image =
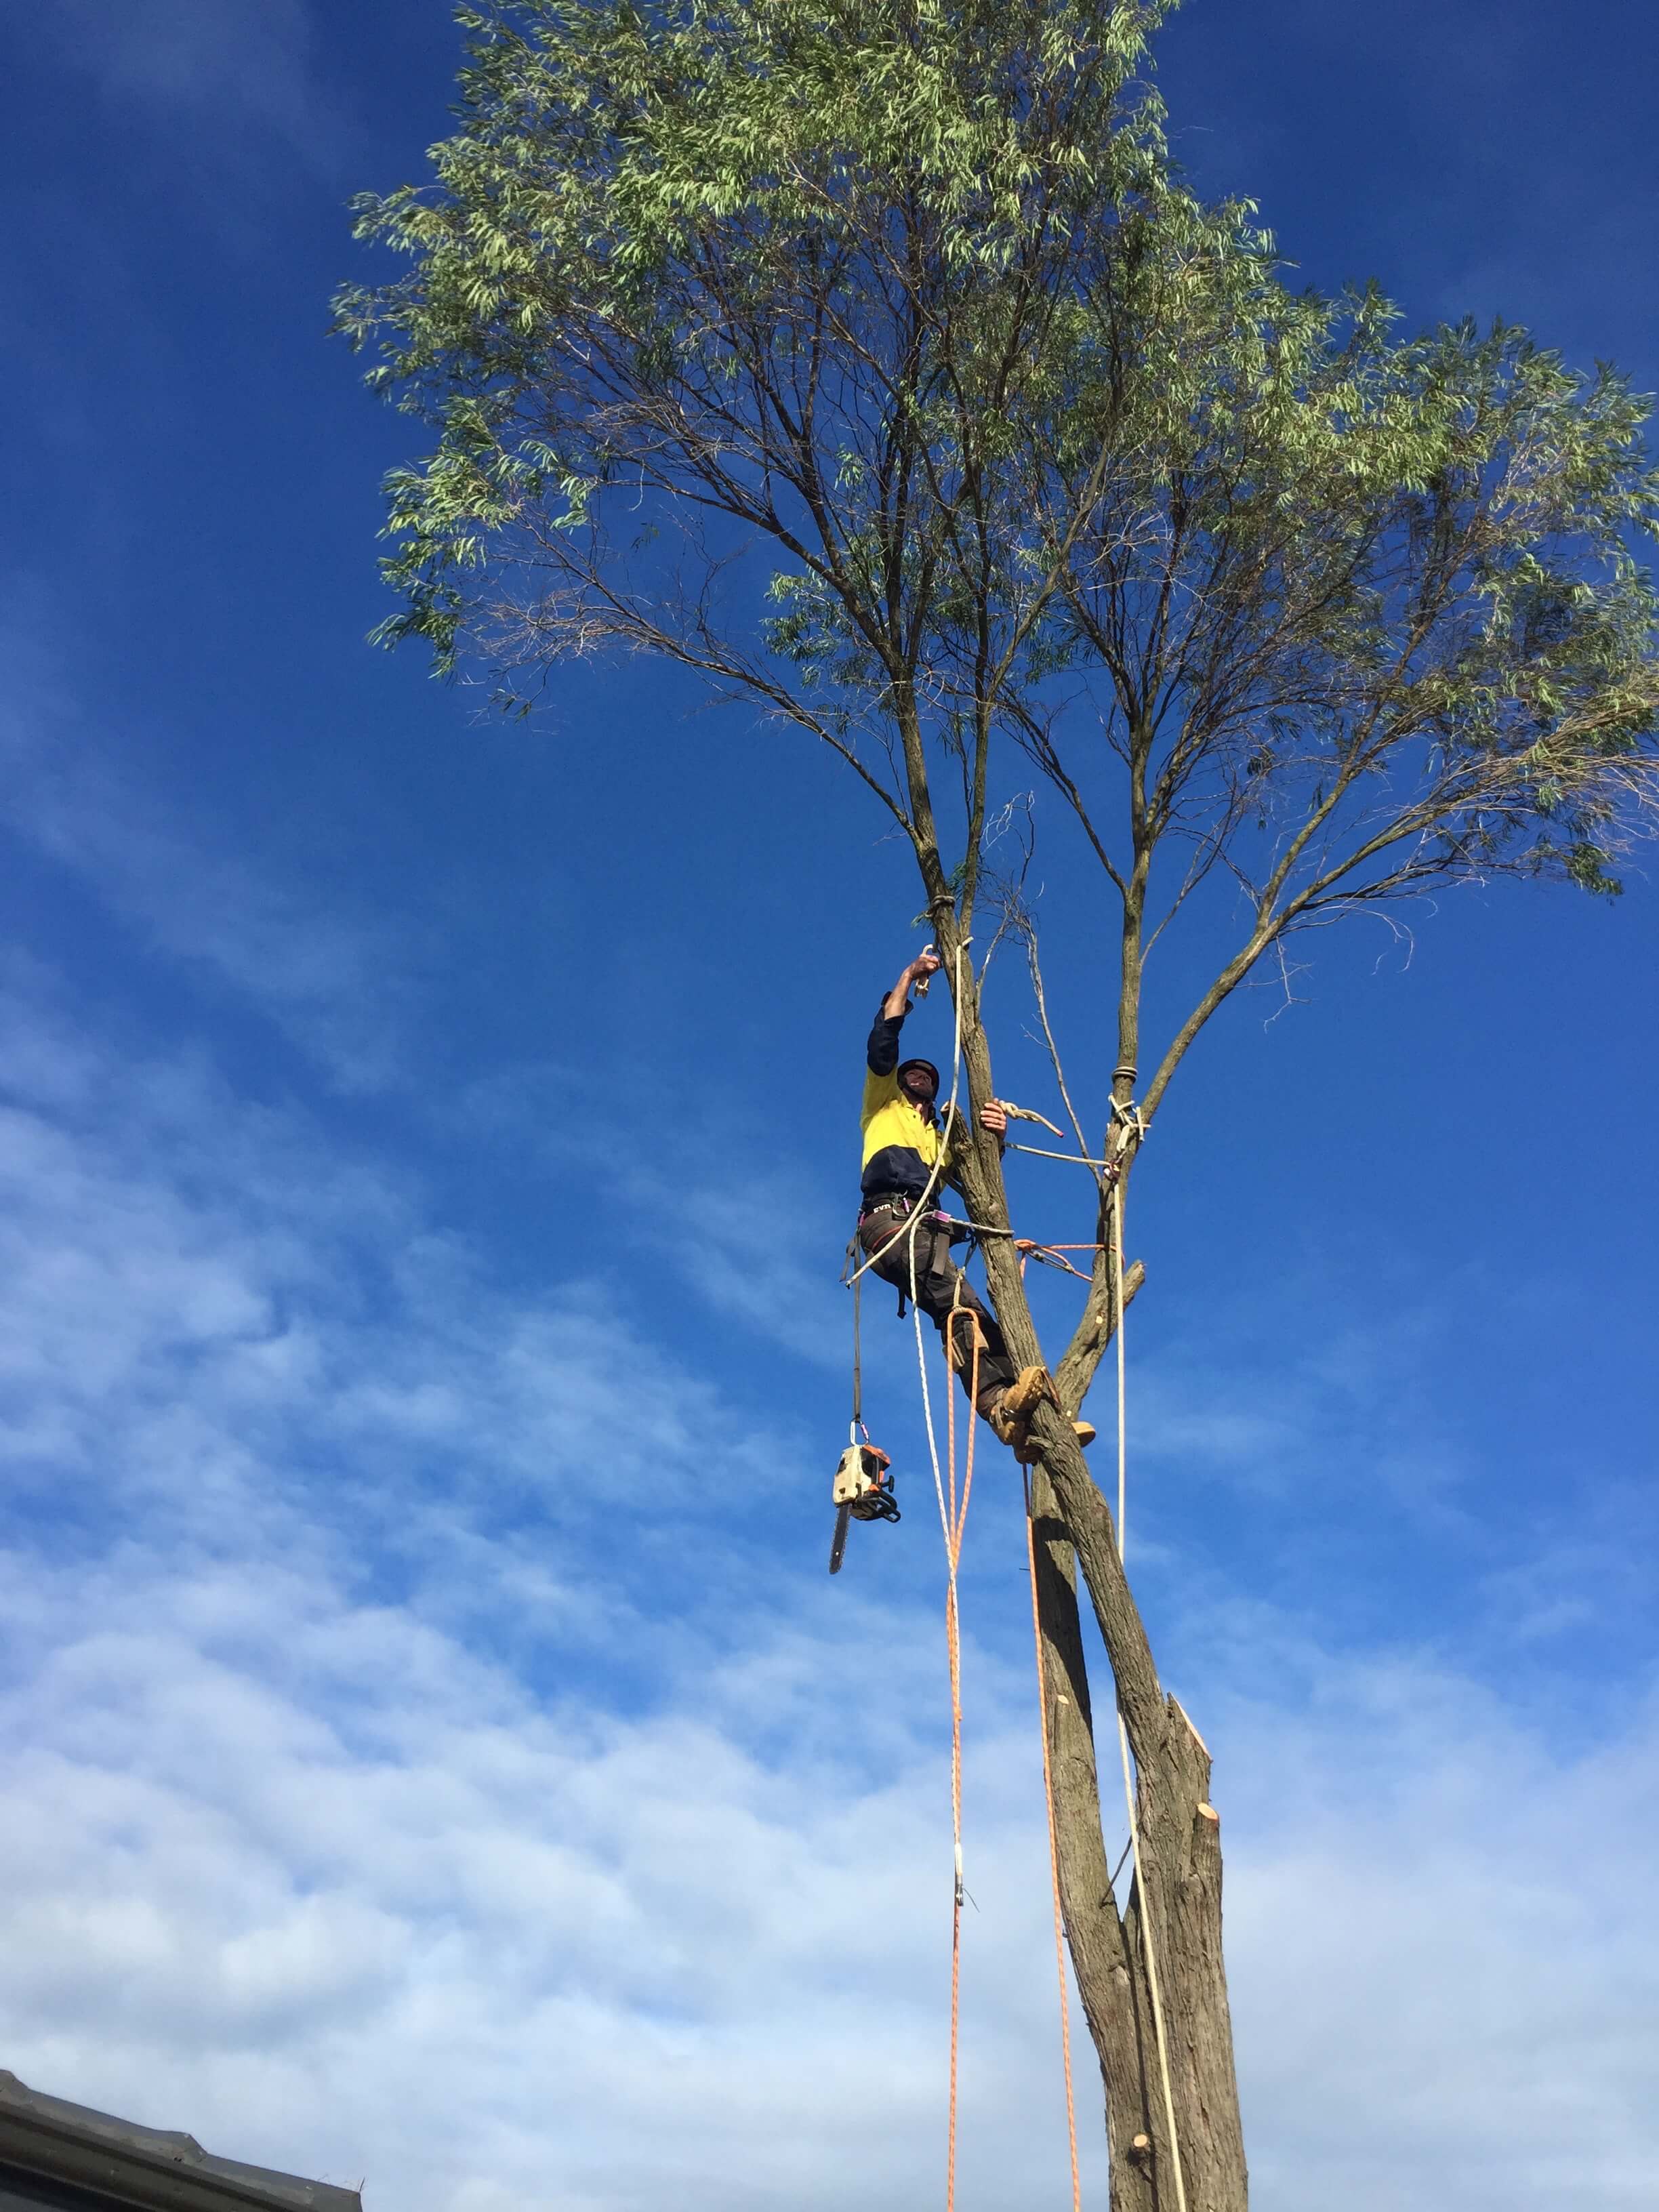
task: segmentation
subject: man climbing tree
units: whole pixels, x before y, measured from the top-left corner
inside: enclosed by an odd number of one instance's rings
[[[930,946],[905,967],[879,1008],[868,1040],[861,1115],[862,1154],[858,1242],[874,1272],[914,1301],[937,1327],[948,1360],[970,1390],[975,1328],[980,1333],[977,1408],[988,1420],[1015,1376],[999,1328],[951,1258],[951,1228],[939,1213],[938,1193],[954,1181],[959,1131],[942,1126],[936,1109],[939,1070],[926,1059],[898,1060],[900,1034],[916,985],[925,988],[941,964]],[[981,1125],[1000,1137],[1006,1129],[1006,1116],[995,1101],[981,1108]]]
[[[836,752],[908,846],[956,1012],[970,1097],[997,1097],[973,932],[987,909],[1028,947],[1035,1006],[1080,1157],[1097,1161],[1091,1279],[1071,1340],[1046,1361],[1012,1243],[999,1132],[966,1122],[956,1168],[972,1220],[985,1225],[989,1304],[1010,1365],[1045,1378],[1029,1410],[1051,1790],[1066,1935],[1105,2089],[1114,2212],[1243,2212],[1247,2188],[1220,1937],[1220,1852],[1207,1750],[1159,1673],[1071,1422],[1136,1286],[1121,1225],[1144,1133],[1211,1017],[1303,929],[1502,874],[1615,893],[1617,855],[1652,819],[1659,708],[1655,595],[1635,553],[1659,526],[1642,404],[1611,368],[1581,375],[1510,325],[1399,335],[1386,301],[1289,289],[1248,208],[1204,205],[1172,169],[1147,75],[1160,0],[734,0],[724,9],[511,0],[462,18],[472,38],[454,135],[434,149],[434,179],[362,204],[361,233],[409,258],[402,281],[343,295],[343,326],[382,352],[372,381],[436,433],[430,456],[391,477],[392,640],[423,638],[443,669],[482,660],[514,712],[561,658],[614,648],[664,653]],[[1067,1079],[1018,882],[996,882],[988,823],[1032,780],[1044,803],[1045,865],[1101,901],[1090,928],[1114,950],[1084,1011],[1114,1074],[1091,1105]],[[1103,1843],[1076,1566],[1106,1645],[1138,1842],[1127,1893],[1115,1886]],[[1146,959],[1178,927],[1206,979],[1156,1044],[1141,1033]]]
[[[957,1185],[958,1131],[942,1128],[935,1107],[940,1083],[938,1067],[924,1059],[898,1060],[900,1032],[917,985],[925,988],[943,963],[930,946],[905,967],[879,1008],[868,1040],[861,1121],[863,1148],[858,1241],[873,1272],[915,1301],[939,1330],[948,1363],[956,1369],[980,1412],[1005,1443],[1024,1447],[1029,1407],[1040,1370],[1033,1370],[1019,1387],[998,1324],[951,1257],[951,1228],[930,1201],[941,1187]],[[1002,1103],[991,1098],[980,1109],[979,1124],[1000,1141],[1008,1126]],[[1084,1447],[1095,1439],[1093,1425],[1077,1419],[1073,1429]]]

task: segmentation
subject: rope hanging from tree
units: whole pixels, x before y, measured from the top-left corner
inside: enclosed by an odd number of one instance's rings
[[[1176,2118],[1150,1898],[1144,1875],[1135,1783],[1127,1731],[1120,1702],[1116,1716],[1135,1884],[1140,1904],[1139,1923],[1145,1954],[1177,2212],[1188,2212]],[[1115,1347],[1117,1478],[1117,1547],[1120,1564],[1124,1563],[1127,1495],[1127,1412],[1122,1181],[1121,1174],[1112,1185],[1110,1254]],[[1120,1160],[1133,1135],[1137,1143],[1145,1138],[1145,1122],[1133,1102],[1121,1106],[1114,1101],[1114,1116],[1124,1132],[1119,1147]]]
[[[957,1114],[962,1063],[961,963],[969,939],[957,947],[953,973],[954,1026],[951,1084],[937,1158],[905,1226],[910,1294],[923,1411],[946,1556],[946,1637],[951,1708],[951,1777],[953,1896],[945,2212],[954,2212],[957,2142],[962,1911],[964,1901],[962,1810],[963,1729],[958,1566],[974,1471],[977,1421],[970,1410],[963,1484],[957,1483],[956,1400],[948,1378],[952,1356],[963,1357],[954,1334],[956,1304],[945,1334],[948,1485],[938,1446],[917,1291],[915,1239],[924,1212],[942,1171]],[[1025,1480],[1027,1534],[1037,1668],[1045,1807],[1048,1824],[1073,2212],[1081,2209],[1061,1894],[1048,1744],[1047,1686],[1030,1477]],[[1154,1931],[1144,1869],[1132,1753],[1120,1704],[1118,1729],[1132,1855],[1177,2212],[1187,2210]],[[1121,1173],[1111,1185],[1109,1252],[1115,1342],[1118,1555],[1124,1561],[1127,1495],[1127,1409]],[[1096,1162],[1075,1154],[1044,1153],[1102,1170],[1122,1166],[1127,1152],[1145,1139],[1146,1125],[1137,1106],[1113,1098],[1111,1114],[1120,1133],[1115,1158]],[[1098,1250],[1099,1244],[1039,1245],[1032,1239],[1016,1239],[1022,1261],[1073,1250]],[[969,1403],[976,1406],[981,1333],[973,1317]],[[848,1275],[857,1301],[863,1273],[898,1240],[895,1237]],[[975,1237],[1012,1232],[963,1223]],[[1121,1067],[1115,1073],[1133,1082],[1134,1070]]]
[[[956,1475],[955,1397],[945,1377],[950,1480],[948,1492],[939,1459],[917,1292],[915,1235],[927,1200],[945,1163],[947,1137],[954,1120],[961,1071],[961,962],[966,942],[957,948],[953,979],[955,1013],[951,1087],[939,1153],[927,1185],[910,1216],[908,1246],[910,1293],[922,1402],[946,1557],[946,1636],[952,1718],[951,1778],[953,1887],[950,2045],[945,2209],[954,2212],[957,2135],[962,1911],[965,1897],[962,1838],[962,1715],[957,1568],[973,1474],[975,1426],[970,1416],[965,1472],[959,1499]],[[975,1327],[970,1383],[977,1388],[979,1334]]]

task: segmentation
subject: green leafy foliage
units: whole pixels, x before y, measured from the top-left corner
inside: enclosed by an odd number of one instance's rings
[[[1147,54],[1163,8],[1091,0],[732,0],[726,6],[516,0],[460,17],[470,41],[455,132],[431,150],[432,180],[359,203],[359,235],[407,259],[402,279],[343,293],[340,326],[379,356],[370,382],[437,433],[428,458],[391,477],[388,574],[401,603],[380,636],[427,640],[444,670],[472,652],[509,670],[616,646],[669,653],[830,743],[891,808],[914,841],[930,899],[973,909],[994,763],[1023,755],[1065,799],[1123,902],[1133,955],[1219,860],[1246,887],[1250,920],[1220,994],[1287,928],[1453,878],[1507,869],[1613,890],[1611,863],[1653,799],[1656,599],[1637,554],[1659,521],[1659,485],[1643,446],[1646,407],[1611,368],[1581,375],[1517,329],[1460,325],[1407,337],[1382,298],[1291,292],[1247,205],[1203,205],[1170,167]]]

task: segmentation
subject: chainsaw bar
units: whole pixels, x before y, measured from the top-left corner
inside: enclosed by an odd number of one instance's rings
[[[842,1565],[851,1515],[849,1504],[843,1503],[837,1510],[829,1565],[830,1574],[834,1575],[840,1571]]]

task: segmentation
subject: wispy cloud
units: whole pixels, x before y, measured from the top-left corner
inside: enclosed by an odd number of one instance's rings
[[[26,672],[39,659],[14,635],[12,683],[0,707],[0,758],[8,779],[8,818],[14,830],[70,872],[150,946],[223,984],[269,1016],[343,1090],[373,1090],[391,1079],[407,1046],[416,977],[434,951],[434,936],[411,920],[352,909],[336,888],[294,882],[231,852],[229,839],[191,828],[152,794],[96,735],[46,675]]]
[[[665,1304],[690,1300],[817,1368],[846,1369],[849,1360],[851,1304],[837,1280],[838,1261],[853,1223],[850,1204],[839,1217],[826,1200],[823,1182],[793,1164],[777,1142],[775,1116],[757,1109],[752,1096],[728,1091],[671,1105],[624,1081],[562,1063],[527,1061],[476,1080],[447,1102],[434,1102],[433,1115],[473,1136],[484,1128],[558,1171],[602,1182],[612,1200],[617,1232],[652,1260]]]
[[[845,2110],[883,2047],[882,2139],[897,2201],[924,2185],[937,2154],[938,1905],[948,1863],[939,1728],[919,1686],[938,1672],[930,1616],[874,1614],[852,1594],[829,1632],[822,1597],[757,1603],[744,1624],[696,1567],[701,1408],[728,1439],[732,1413],[574,1287],[556,1310],[520,1310],[422,1223],[413,1193],[337,1171],[304,1122],[236,1107],[199,1068],[126,1068],[40,1001],[38,977],[14,982],[9,1024],[34,1080],[0,1130],[24,1276],[8,1314],[7,1407],[24,1483],[10,1534],[3,1754],[17,1814],[9,1917],[30,1952],[10,1990],[8,2048],[24,2076],[137,2113],[171,2102],[229,2147],[339,2172],[366,2162],[386,2199],[434,2208],[520,2202],[554,2162],[559,2200],[619,2207],[675,2181],[680,2202],[726,2205],[737,2143],[748,2138],[754,2203],[831,2203],[851,2185]],[[1037,1840],[994,1723],[983,1763],[981,1895]],[[988,2008],[979,2060],[1000,2121],[1040,2087],[1001,2000]],[[845,1635],[879,1649],[893,1708],[847,1743],[836,1680]],[[1011,2179],[1016,2138],[1000,2123],[983,2148],[987,2189]],[[449,2122],[416,2123],[436,2071],[448,2081]],[[1041,1917],[1042,1888],[1015,1880],[1016,1917]],[[992,1943],[983,1965],[994,1987],[1020,1960]],[[329,2122],[305,2118],[327,2076]],[[29,1506],[52,1484],[51,1520]]]
[[[504,2212],[543,2201],[617,2212],[671,2200],[693,2212],[908,2209],[939,2182],[950,1863],[935,1573],[884,1601],[772,1557],[763,1582],[744,1531],[709,1522],[699,1486],[707,1435],[726,1438],[760,1494],[794,1478],[788,1432],[766,1434],[590,1283],[514,1291],[434,1216],[416,1179],[330,1139],[302,1114],[240,1097],[202,1055],[139,1057],[91,1028],[39,968],[6,977],[0,1190],[10,1229],[1,1382],[15,1477],[0,1586],[0,1765],[9,1806],[5,2047],[23,2078],[249,2155],[356,2181],[412,2212]],[[1188,1694],[1214,1747],[1230,1850],[1231,1968],[1258,2180],[1285,2212],[1382,2212],[1418,2197],[1470,2212],[1597,2212],[1646,2201],[1659,2150],[1649,2086],[1659,2032],[1659,1949],[1647,1911],[1656,1717],[1633,1704],[1566,1741],[1455,1668],[1395,1648],[1337,1655],[1323,1623],[1256,1604],[1181,1629]],[[1023,1587],[976,1556],[970,1618],[963,2212],[1064,2188],[1064,2154]],[[1092,2191],[1101,2185],[1086,2051],[1079,2056]]]
[[[763,1761],[731,1723],[706,1718],[707,1662],[677,1672],[660,1715],[627,1719],[573,1696],[539,1701],[395,1610],[349,1605],[334,1588],[246,1571],[198,1579],[155,1570],[13,1583],[17,1691],[3,1719],[15,1843],[4,1917],[21,1947],[6,1998],[8,2048],[21,2071],[131,2111],[187,2107],[197,2132],[338,2172],[368,2166],[373,2200],[434,2208],[538,2199],[621,2208],[664,2192],[690,2206],[913,2203],[937,2172],[945,1959],[939,1937],[950,1863],[938,1750],[912,1744],[880,1783],[851,1786],[800,1759]],[[969,2039],[975,2204],[1002,2202],[1023,2170],[1060,2166],[1056,2083],[1048,2061],[1038,1829],[1006,1790],[1007,1745],[994,1732],[975,1761],[974,2025]]]
[[[338,132],[337,117],[313,73],[312,27],[304,0],[149,0],[142,8],[120,4],[120,0],[55,0],[52,6],[29,11],[28,34],[50,48],[59,64],[91,80],[105,100],[171,120],[186,117],[198,137],[234,151],[250,123],[264,127],[301,152],[322,149]]]

